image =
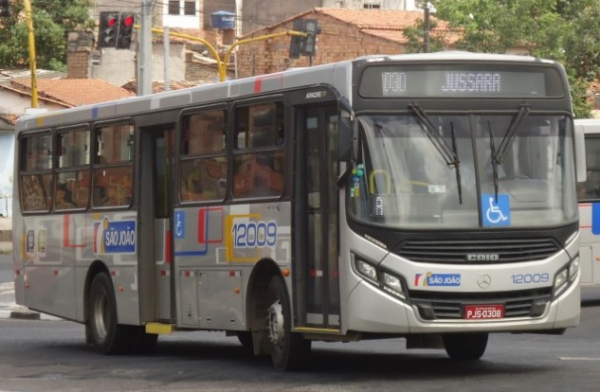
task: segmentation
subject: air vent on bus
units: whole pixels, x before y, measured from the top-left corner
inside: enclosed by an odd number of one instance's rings
[[[412,261],[421,262],[456,264],[490,264],[509,263],[541,260],[549,257],[558,252],[560,248],[556,241],[550,238],[536,238],[534,239],[512,239],[490,240],[469,240],[465,241],[455,240],[409,240],[402,243],[396,251],[399,255]]]
[[[545,312],[546,306],[550,301],[552,296],[552,287],[547,288],[509,292],[487,293],[446,293],[419,291],[410,291],[409,295],[411,303],[416,306],[421,317],[426,320],[443,320],[464,319],[464,309],[465,305],[474,304],[491,304],[504,305],[504,318],[539,317]]]

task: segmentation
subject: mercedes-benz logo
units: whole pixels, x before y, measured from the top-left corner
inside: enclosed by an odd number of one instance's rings
[[[482,289],[488,289],[491,284],[491,277],[487,274],[481,274],[478,278],[477,282],[478,286]]]

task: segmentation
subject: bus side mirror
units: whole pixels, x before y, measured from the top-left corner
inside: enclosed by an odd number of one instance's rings
[[[586,163],[585,138],[583,126],[576,124],[574,133],[575,137],[575,151],[576,173],[576,178],[577,182],[585,182],[587,178]]]
[[[353,138],[353,129],[352,124],[351,117],[349,113],[345,111],[341,111],[340,113],[338,133],[338,157],[340,161],[344,162],[348,162],[352,160]]]

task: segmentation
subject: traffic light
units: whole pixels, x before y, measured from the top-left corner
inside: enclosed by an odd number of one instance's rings
[[[302,44],[305,38],[301,36],[292,36],[290,47],[289,56],[291,58],[299,58],[302,50]],[[294,31],[303,32],[304,30],[304,19],[295,19],[294,22],[293,29]]]
[[[100,13],[100,16],[98,48],[113,48],[116,46],[116,42],[118,34],[119,26],[119,13],[115,11],[104,11]]]
[[[309,35],[305,39],[302,54],[304,55],[311,56],[315,55],[316,51],[316,35],[321,33],[321,29],[316,19],[306,19],[305,22],[304,31]]]
[[[116,46],[117,49],[129,49],[132,41],[133,31],[135,20],[135,15],[126,13],[121,15],[120,20],[120,24]]]
[[[11,15],[10,4],[10,0],[0,0],[0,17],[10,17]]]
[[[293,30],[307,33],[307,37],[296,36],[292,36],[290,47],[289,56],[291,58],[297,58],[301,55],[308,56],[313,56],[316,52],[316,35],[321,33],[321,29],[316,19],[298,19],[294,21]]]

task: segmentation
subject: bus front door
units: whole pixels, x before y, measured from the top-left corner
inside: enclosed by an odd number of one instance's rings
[[[340,329],[340,314],[338,260],[339,247],[338,230],[338,190],[335,182],[338,177],[337,140],[338,115],[336,105],[326,105],[317,107],[307,107],[299,109],[296,114],[298,134],[296,167],[298,171],[295,181],[295,211],[298,228],[295,233],[294,243],[295,267],[294,273],[301,279],[295,279],[295,306],[297,326],[336,331]]]
[[[144,321],[169,321],[174,319],[174,299],[171,226],[174,195],[176,187],[174,178],[175,128],[174,124],[161,125],[142,128],[140,186],[140,221],[141,237],[145,243],[140,247],[139,276],[141,313]]]

